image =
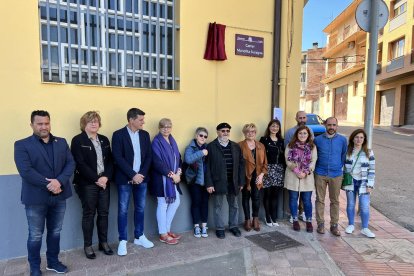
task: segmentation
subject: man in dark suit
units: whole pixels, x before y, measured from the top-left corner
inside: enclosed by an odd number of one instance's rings
[[[145,112],[137,108],[131,108],[127,113],[128,125],[114,132],[112,139],[112,149],[115,165],[115,179],[118,189],[118,227],[119,237],[118,256],[125,256],[127,253],[127,222],[129,201],[132,193],[134,201],[134,244],[142,246],[149,249],[155,245],[144,236],[144,212],[149,170],[151,162],[151,143],[149,134],[143,129]]]
[[[17,168],[22,179],[22,185],[21,198],[22,202],[25,206],[29,230],[27,245],[30,268],[31,275],[41,275],[40,266],[41,261],[40,252],[45,223],[47,227],[47,235],[46,239],[47,247],[46,255],[47,259],[47,265],[46,269],[60,273],[66,273],[68,270],[66,266],[59,261],[58,257],[60,249],[60,232],[62,228],[63,220],[66,207],[66,199],[72,195],[70,180],[74,170],[75,164],[67,143],[65,139],[53,136],[50,132],[50,114],[46,111],[38,110],[31,113],[31,126],[33,130],[33,135],[21,140],[15,142],[14,149],[14,157]]]

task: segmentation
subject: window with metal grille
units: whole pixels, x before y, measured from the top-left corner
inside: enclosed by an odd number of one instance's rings
[[[43,82],[75,83],[108,86],[116,86],[171,90],[178,89],[177,84],[179,79],[175,67],[175,41],[177,26],[175,20],[175,0],[39,0],[41,53],[42,59],[41,69]]]

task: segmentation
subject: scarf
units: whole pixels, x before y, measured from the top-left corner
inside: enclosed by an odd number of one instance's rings
[[[310,164],[312,160],[312,151],[309,145],[310,144],[304,143],[306,144],[301,144],[300,142],[296,142],[293,147],[289,150],[288,155],[288,161],[296,163],[298,167],[297,167],[299,171],[309,174],[310,172]]]
[[[179,166],[180,159],[180,155],[177,144],[171,134],[168,138],[170,143],[168,143],[159,132],[154,138],[153,143],[154,147],[154,151],[160,158],[169,171],[176,173]],[[167,203],[173,203],[176,198],[176,194],[175,185],[173,181],[170,177],[163,176],[164,194],[165,199]]]

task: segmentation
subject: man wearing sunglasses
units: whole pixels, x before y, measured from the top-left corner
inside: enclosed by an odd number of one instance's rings
[[[225,239],[225,228],[223,210],[223,205],[224,197],[227,198],[229,213],[229,231],[236,237],[242,236],[238,227],[238,194],[245,184],[244,169],[244,159],[240,148],[238,144],[229,140],[231,126],[227,123],[220,123],[216,128],[218,137],[208,145],[207,166],[205,180],[207,191],[213,195],[214,209],[214,219],[216,230],[216,236],[221,239]]]

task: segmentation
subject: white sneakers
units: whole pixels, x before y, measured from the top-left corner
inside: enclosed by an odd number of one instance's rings
[[[368,237],[369,238],[375,238],[375,234],[368,229],[369,228],[364,228],[361,230],[361,234],[362,234]]]
[[[352,234],[353,233],[355,228],[354,225],[348,225],[345,230],[345,233],[350,234]]]
[[[374,233],[369,229],[368,228],[364,228],[361,230],[361,234],[362,234],[369,238],[374,238],[376,237]],[[345,233],[350,234],[352,234],[353,233],[355,229],[354,225],[348,225],[345,230]]]
[[[125,240],[121,240],[119,243],[118,248],[118,252],[116,253],[120,256],[124,256],[127,255],[127,241]]]
[[[140,239],[134,239],[134,244],[141,246],[148,249],[148,248],[152,248],[154,245],[153,243],[146,238],[144,234],[143,235],[138,238]],[[118,252],[116,253],[120,256],[124,256],[127,255],[127,241],[125,240],[121,240],[119,243],[118,248]]]
[[[144,234],[143,235],[138,238],[140,239],[134,239],[134,244],[141,246],[147,249],[150,248],[151,248],[155,245],[153,243],[146,238]]]

